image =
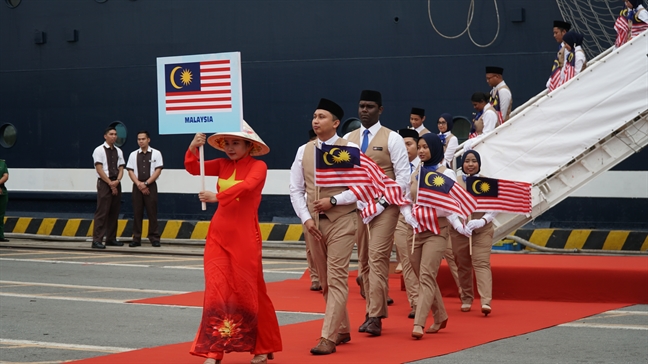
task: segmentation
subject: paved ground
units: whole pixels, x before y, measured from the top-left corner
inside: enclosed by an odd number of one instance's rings
[[[12,239],[11,245],[23,245],[18,248],[8,248],[6,242],[0,249],[0,363],[56,363],[139,348],[189,341],[193,338],[200,319],[200,308],[168,306],[126,304],[128,300],[201,290],[203,286],[201,248],[197,246],[174,246],[131,248],[111,248],[105,251],[81,250],[90,244],[57,242],[54,246],[48,242]],[[525,361],[536,363],[648,363],[648,305],[636,305],[552,328],[471,348],[457,353],[416,362],[421,363],[519,363]],[[306,260],[298,258],[299,249],[268,248],[264,250],[264,275],[268,282],[298,278],[306,268]],[[316,319],[322,315],[290,312],[277,312],[281,325]],[[50,249],[38,248],[45,244]]]

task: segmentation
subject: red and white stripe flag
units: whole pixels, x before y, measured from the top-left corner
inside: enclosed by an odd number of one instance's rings
[[[215,60],[210,61],[187,63],[182,64],[166,65],[169,70],[168,79],[172,85],[167,90],[165,97],[167,114],[178,114],[216,112],[232,112],[232,86],[230,60]]]
[[[439,234],[440,231],[438,223],[437,215],[435,209],[428,206],[424,206],[415,204],[412,210],[412,213],[418,223],[418,227],[412,230],[414,234],[418,234],[425,231],[430,231],[435,234]]]
[[[523,214],[531,214],[532,208],[531,183],[522,182],[471,176],[466,179],[466,184],[468,192],[475,197],[477,204],[477,211],[494,211]]]

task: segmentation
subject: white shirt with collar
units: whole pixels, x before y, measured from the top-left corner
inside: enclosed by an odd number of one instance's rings
[[[410,191],[410,171],[409,160],[407,150],[402,137],[397,133],[391,130],[388,137],[388,150],[390,154],[390,159],[392,163],[395,176],[395,180],[402,189],[405,196],[408,196]],[[364,131],[369,129],[368,140],[370,144],[373,138],[382,126],[379,120],[378,122],[369,128],[368,129],[361,125],[360,130],[360,141],[362,142]],[[348,139],[350,133],[347,133],[343,138]]]
[[[152,176],[157,168],[163,168],[163,160],[161,152],[149,146],[146,153],[151,152],[151,156],[149,176]],[[137,162],[137,157],[140,152],[141,154],[143,149],[139,148],[130,154],[126,167],[127,170],[132,170],[137,178],[139,176]]]
[[[306,144],[300,146],[296,154],[295,159],[291,167],[290,176],[290,182],[289,189],[291,202],[296,214],[300,219],[302,224],[311,219],[312,219],[307,203],[306,189],[302,162]],[[351,190],[346,190],[334,196],[337,201],[337,205],[349,205],[357,202],[357,198]],[[328,145],[333,145],[339,138],[336,133],[333,137],[323,142]],[[316,138],[317,147],[321,149],[322,141]],[[359,148],[356,144],[349,142],[348,146]]]
[[[511,103],[512,96],[510,90],[507,88],[502,88],[506,85],[505,81],[501,81],[499,84],[492,89],[491,94],[494,95],[498,92],[499,96],[500,110],[502,114],[502,117],[505,121],[508,113],[508,109]]]
[[[491,104],[486,104],[483,114],[483,121],[484,125],[483,127],[482,134],[486,134],[492,131],[496,128],[498,120],[497,114]]]
[[[421,162],[419,157],[417,155],[413,160],[409,162],[410,164],[410,170],[411,168],[410,176],[416,171],[418,167]]]
[[[105,142],[99,146],[93,151],[93,155],[94,165],[101,162],[104,173],[109,177],[109,173],[108,164],[106,158],[106,153],[104,149],[105,148],[107,149],[111,147]],[[126,164],[124,159],[122,150],[118,146],[112,145],[117,150],[118,156],[118,160],[117,167],[123,166]],[[101,177],[98,172],[96,174],[98,178],[102,178]]]
[[[454,155],[459,145],[458,140],[456,136],[452,135],[447,143],[446,149],[444,154],[444,158],[447,164],[452,166],[453,158],[454,160]],[[447,138],[448,138],[452,131],[448,131],[448,132],[443,133],[446,137]]]

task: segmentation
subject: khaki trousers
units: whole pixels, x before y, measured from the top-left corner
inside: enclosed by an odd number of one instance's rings
[[[319,229],[323,235],[323,241],[319,242],[312,241],[311,252],[319,277],[326,306],[324,321],[321,336],[335,343],[338,333],[350,333],[350,327],[349,318],[346,305],[348,298],[348,270],[351,254],[354,246],[357,223],[356,213],[349,213],[332,222],[322,215],[319,221]]]
[[[403,277],[410,307],[416,307],[418,296],[418,279],[412,267],[410,260],[411,244],[411,240],[413,233],[412,228],[405,220],[402,214],[399,217],[394,235],[394,244],[395,244],[402,268]]]
[[[389,286],[388,286],[389,264],[393,246],[394,237],[394,233],[400,212],[399,207],[395,205],[390,205],[380,214],[373,219],[369,224],[368,254],[369,278],[369,286],[364,288],[367,298],[366,312],[369,317],[375,317],[384,318],[388,317],[388,307],[387,303]]]
[[[446,249],[449,231],[447,220],[444,218],[439,218],[440,235],[436,235],[429,231],[426,231],[416,235],[414,243],[414,253],[410,255],[410,261],[415,272],[419,279],[418,301],[416,307],[416,313],[414,325],[425,327],[428,314],[431,308],[435,323],[440,323],[448,318],[442,298],[441,293],[436,281],[437,274]]]
[[[319,282],[319,278],[313,257],[312,256],[312,250],[313,240],[311,236],[306,233],[306,227],[303,228],[304,233],[304,237],[306,245],[306,254],[310,279],[312,283]]]
[[[363,223],[360,211],[357,212],[357,227],[356,240],[358,260],[358,274],[361,278],[365,292],[365,295],[368,295],[370,285],[369,276],[369,254],[368,250],[369,238],[369,226]]]
[[[458,267],[459,283],[463,292],[461,299],[462,303],[471,305],[474,299],[473,278],[473,268],[475,273],[481,305],[490,305],[492,298],[492,276],[490,264],[490,259],[494,229],[492,222],[479,229],[474,230],[472,236],[472,257],[470,253],[469,238],[462,235],[453,230],[451,233],[452,247]]]
[[[449,269],[457,287],[458,287],[458,291],[459,297],[463,298],[464,294],[461,287],[458,276],[458,266],[455,260],[454,253],[453,255],[452,245],[450,237],[449,237],[444,255],[444,259],[445,259],[449,267]],[[451,227],[448,228],[452,231],[455,230]]]

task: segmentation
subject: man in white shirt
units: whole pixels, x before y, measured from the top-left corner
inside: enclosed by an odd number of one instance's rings
[[[90,248],[99,249],[106,249],[102,243],[103,237],[106,236],[106,246],[121,246],[124,244],[117,241],[116,235],[121,199],[121,180],[125,163],[121,149],[114,145],[117,139],[117,133],[115,127],[108,127],[104,132],[104,136],[105,142],[94,150],[93,155],[94,164],[97,174],[97,208],[94,216],[93,233],[93,241]]]
[[[489,101],[493,106],[499,118],[499,124],[500,124],[508,120],[512,107],[512,95],[510,90],[503,79],[503,73],[504,71],[502,67],[486,66],[486,81],[492,88]]]
[[[551,91],[561,84],[563,75],[561,71],[566,61],[567,55],[564,46],[563,37],[571,28],[571,23],[558,20],[553,22],[553,36],[559,45],[557,54],[552,66],[552,72],[545,86]]]
[[[337,136],[336,131],[344,114],[342,108],[331,100],[321,99],[313,115],[312,126],[317,136],[316,140],[301,146],[298,150],[291,168],[290,179],[290,198],[295,212],[303,224],[304,236],[310,246],[312,259],[315,264],[326,303],[325,315],[320,338],[318,344],[310,350],[313,355],[327,355],[336,352],[336,346],[350,341],[350,324],[346,305],[348,297],[348,268],[355,241],[355,235],[357,228],[356,206],[357,196],[345,186],[323,187],[315,186],[315,176],[316,148],[321,149],[322,144],[329,145],[359,147]]]
[[[425,110],[421,108],[413,107],[411,110],[410,119],[411,129],[416,130],[419,134],[419,136],[430,132],[423,124],[425,120]]]
[[[359,226],[357,239],[359,262],[362,269],[361,273],[366,294],[366,321],[359,327],[359,332],[366,332],[373,336],[380,336],[382,331],[382,318],[387,318],[389,260],[392,252],[394,233],[400,211],[398,206],[389,204],[383,196],[377,200],[372,208],[377,212],[364,219],[365,226]],[[381,93],[373,90],[363,90],[360,97],[358,113],[362,126],[343,137],[348,140],[361,146],[361,150],[379,166],[388,177],[396,181],[403,191],[405,196],[409,196],[410,186],[410,167],[406,149],[402,138],[395,132],[381,125],[379,119],[383,110]]]
[[[156,181],[159,177],[163,168],[163,159],[161,153],[157,150],[149,146],[150,138],[148,131],[143,130],[138,132],[137,137],[137,141],[140,148],[134,151],[130,154],[126,168],[133,183],[132,192],[132,199],[134,219],[133,228],[133,239],[129,246],[136,247],[141,245],[141,240],[144,209],[146,209],[146,213],[149,221],[148,230],[148,238],[153,247],[160,247],[160,235],[158,227],[157,213],[158,199],[158,191]]]
[[[477,112],[473,121],[474,134],[478,136],[482,134],[486,134],[494,130],[498,124],[498,116],[492,106],[488,101],[488,95],[481,92],[477,92],[472,95],[471,100],[473,107]]]

